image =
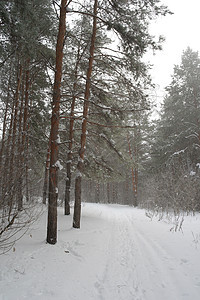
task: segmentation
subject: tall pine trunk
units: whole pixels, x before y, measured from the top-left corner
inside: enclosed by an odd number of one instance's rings
[[[29,201],[29,197],[28,188],[29,190],[28,183],[28,157],[29,137],[29,127],[30,125],[28,119],[29,121],[29,101],[30,103],[29,96],[30,88],[31,84],[30,79],[30,59],[27,60],[26,73],[26,80],[25,97],[24,112],[23,121],[23,125],[22,144],[22,164],[24,169],[22,183],[25,176],[26,197],[26,201],[28,202]],[[21,192],[22,194],[22,189]]]
[[[23,76],[21,88],[21,99],[19,112],[18,131],[18,140],[17,145],[18,149],[17,154],[17,171],[17,198],[18,210],[21,211],[23,206],[23,200],[22,189],[23,181],[22,183],[23,171],[23,162],[22,143],[22,124],[23,118],[24,100],[25,81],[25,74],[24,72]]]
[[[2,190],[3,172],[3,160],[5,145],[6,130],[6,126],[8,115],[9,98],[10,96],[10,79],[9,77],[7,91],[6,105],[4,115],[3,123],[2,136],[1,140],[0,157],[0,200],[1,198],[0,205],[3,197]]]
[[[137,194],[138,178],[138,171],[136,166],[134,169],[132,165],[131,171],[132,175],[132,179],[133,195],[133,205],[136,206],[138,205],[137,198]],[[131,148],[130,139],[129,135],[127,135],[127,138],[129,150],[129,154],[132,161],[133,161],[133,156]],[[135,161],[136,159],[136,146],[134,146],[134,151]],[[135,162],[136,164],[136,161]]]
[[[110,182],[107,182],[107,202],[110,203]]]
[[[22,77],[22,66],[20,63],[19,66],[17,78],[17,83],[14,100],[14,115],[13,120],[12,137],[11,141],[12,140],[10,153],[9,170],[8,192],[9,214],[9,218],[13,207],[13,205],[15,194],[17,190],[17,182],[16,177],[17,175],[15,171],[14,173],[16,166],[15,164],[16,160],[16,142],[17,130],[18,120],[19,102],[20,92]]]
[[[70,205],[71,185],[71,179],[72,175],[71,168],[73,155],[72,154],[73,143],[74,131],[74,113],[76,98],[76,94],[78,79],[78,70],[81,59],[86,49],[81,53],[80,54],[82,36],[84,39],[83,33],[81,33],[81,37],[78,44],[77,56],[76,61],[74,73],[73,95],[72,99],[70,115],[69,132],[69,142],[66,167],[67,175],[67,176],[65,188],[65,202],[64,213],[66,215],[70,215]],[[83,18],[82,27],[85,26],[84,20]]]
[[[49,141],[48,146],[46,158],[45,169],[44,179],[43,190],[43,204],[46,204],[47,193],[48,187],[49,173],[50,157],[50,151],[51,141],[51,137],[49,137]]]
[[[28,112],[29,100],[30,78],[30,71],[29,69],[30,59],[27,59],[26,66],[26,70],[24,75],[25,79],[23,83],[23,87],[24,91],[22,91],[22,100],[20,113],[19,128],[19,138],[18,142],[19,144],[18,148],[19,154],[19,171],[18,190],[18,209],[20,210],[22,209],[23,201],[23,188],[24,180],[26,177],[26,169],[27,161],[26,148],[28,141]],[[20,138],[21,135],[21,140]]]
[[[67,0],[62,0],[61,3],[60,10],[59,29],[57,38],[56,53],[56,67],[54,83],[53,94],[52,112],[51,123],[51,131],[50,135],[51,139],[50,152],[51,152],[50,157],[49,183],[48,211],[47,237],[47,243],[54,244],[57,242],[57,205],[58,189],[57,185],[58,179],[58,136],[59,123],[60,105],[60,94],[62,73],[63,53],[64,42],[66,31],[66,6]]]
[[[80,47],[78,50],[76,66],[75,67],[75,75],[73,87],[73,96],[71,106],[70,118],[69,131],[69,144],[67,158],[67,168],[66,166],[67,172],[67,177],[65,191],[65,209],[64,214],[66,215],[70,215],[70,198],[71,178],[71,172],[72,152],[73,142],[74,122],[74,111],[76,99],[76,93],[77,83],[78,71],[79,57]]]
[[[4,203],[6,199],[6,195],[7,195],[9,190],[8,181],[9,183],[8,169],[7,167],[9,162],[10,156],[10,147],[12,135],[13,122],[14,116],[15,103],[15,99],[13,99],[12,107],[10,117],[9,127],[8,131],[8,135],[7,140],[5,146],[5,156],[4,163],[2,169],[2,202]]]
[[[75,202],[74,206],[73,227],[76,228],[80,228],[81,208],[81,187],[82,175],[84,164],[84,157],[86,141],[86,134],[87,120],[89,105],[89,98],[90,92],[91,78],[94,56],[95,42],[96,38],[97,20],[97,13],[98,1],[94,0],[93,21],[92,38],[91,36],[90,54],[88,68],[87,72],[86,83],[84,99],[83,116],[82,125],[81,142],[81,146],[79,152],[79,160],[77,165],[77,169],[78,173],[75,180]]]

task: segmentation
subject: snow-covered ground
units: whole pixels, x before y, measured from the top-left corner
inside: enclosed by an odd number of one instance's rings
[[[71,216],[64,216],[60,208],[58,212],[58,243],[54,245],[45,244],[46,230],[46,211],[42,216],[31,228],[15,246],[15,250],[0,256],[0,300],[21,300],[25,299],[32,300],[97,300],[183,300],[200,300],[200,216],[186,217],[183,226],[183,232],[170,232],[171,225],[164,222],[159,222],[155,219],[151,220],[145,216],[144,210],[116,205],[83,204],[82,213],[82,226],[80,230],[71,228],[72,221]]]

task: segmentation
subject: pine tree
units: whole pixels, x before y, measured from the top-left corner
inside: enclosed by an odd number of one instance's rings
[[[50,42],[53,38],[54,29],[52,8],[49,0],[41,1],[20,1],[1,1],[0,6],[0,14],[1,32],[2,38],[0,44],[0,60],[1,76],[0,87],[2,92],[0,101],[4,110],[3,113],[4,125],[1,143],[1,151],[0,194],[1,198],[0,203],[2,222],[3,225],[6,218],[12,227],[17,215],[19,219],[23,208],[23,201],[26,195],[26,201],[30,200],[30,195],[37,194],[36,184],[42,175],[43,153],[48,125],[48,107],[47,103],[48,95],[47,91],[48,87],[48,80],[47,71],[54,52],[53,47],[50,46]],[[1,233],[5,234],[5,228],[1,227]],[[20,223],[24,226],[25,220]]]
[[[200,109],[199,105],[200,95],[199,79],[200,77],[200,59],[197,52],[192,51],[189,47],[183,52],[181,64],[174,67],[174,72],[172,78],[171,84],[166,88],[167,92],[160,118],[157,124],[157,128],[155,132],[154,141],[152,148],[152,159],[151,176],[156,179],[158,201],[157,205],[166,208],[167,205],[173,208],[176,213],[182,209],[188,211],[199,208],[199,189],[197,184],[198,176],[198,170],[200,143],[199,137],[200,129],[199,117]],[[159,177],[155,174],[159,174]]]
[[[200,66],[200,60],[197,53],[188,48],[187,50],[183,52],[182,61],[180,66],[175,66],[171,84],[167,88],[168,95],[165,97],[158,133],[160,137],[160,147],[162,162],[164,163],[176,157],[184,157],[185,161],[189,159],[191,165],[195,166],[198,161],[198,152],[200,142],[199,137],[200,130],[199,115],[199,104],[200,90],[199,86]]]
[[[92,71],[94,56],[95,42],[96,38],[97,24],[97,17],[98,1],[94,0],[93,17],[93,23],[91,40],[90,49],[90,55],[88,63],[88,67],[86,81],[84,100],[83,114],[82,125],[81,142],[81,146],[79,152],[79,159],[77,167],[78,173],[76,177],[75,184],[75,203],[74,207],[73,226],[75,228],[80,228],[81,206],[81,182],[83,169],[84,157],[86,142],[86,135],[87,121],[89,105],[89,99],[90,91],[91,79]]]
[[[57,208],[58,186],[58,171],[60,164],[58,159],[59,129],[60,101],[61,91],[60,91],[62,75],[63,50],[66,31],[66,8],[67,0],[62,0],[61,2],[60,11],[59,28],[57,40],[56,51],[56,67],[54,83],[53,94],[52,112],[51,123],[51,128],[50,137],[51,141],[50,152],[50,161],[49,184],[49,192],[48,213],[47,236],[47,242],[54,245],[57,241]]]

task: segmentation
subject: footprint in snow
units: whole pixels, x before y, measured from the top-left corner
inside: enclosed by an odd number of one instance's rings
[[[182,260],[181,258],[181,264],[189,263],[188,262],[188,260],[183,258]]]

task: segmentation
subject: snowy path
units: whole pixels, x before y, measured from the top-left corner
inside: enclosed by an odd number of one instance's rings
[[[163,245],[164,240],[161,230],[151,231],[146,229],[152,225],[148,220],[144,220],[142,216],[138,217],[137,213],[135,219],[133,211],[124,209],[122,212],[117,210],[114,216],[112,211],[113,221],[110,240],[108,244],[107,261],[105,267],[105,271],[102,279],[97,286],[100,294],[100,299],[133,299],[137,300],[148,299],[200,299],[200,284],[199,280],[200,270],[198,266],[197,270],[196,284],[195,277],[190,261],[191,257],[183,258],[175,255],[171,255],[173,246],[169,244]],[[195,270],[196,263],[193,257],[194,262],[193,266]],[[178,248],[181,256],[182,249]],[[157,222],[157,226],[161,225]],[[173,243],[174,236],[171,241]]]
[[[89,204],[83,204],[82,230],[71,229],[71,217],[63,216],[59,210],[59,220],[58,243],[54,246],[45,244],[46,214],[17,244],[15,252],[10,252],[5,256],[0,256],[0,300],[9,300],[13,299],[20,300],[26,299],[31,300],[117,300],[200,300],[200,216],[185,218],[183,234],[179,232],[175,233],[170,232],[171,225],[155,220],[151,221],[145,215],[143,210],[120,206]]]

